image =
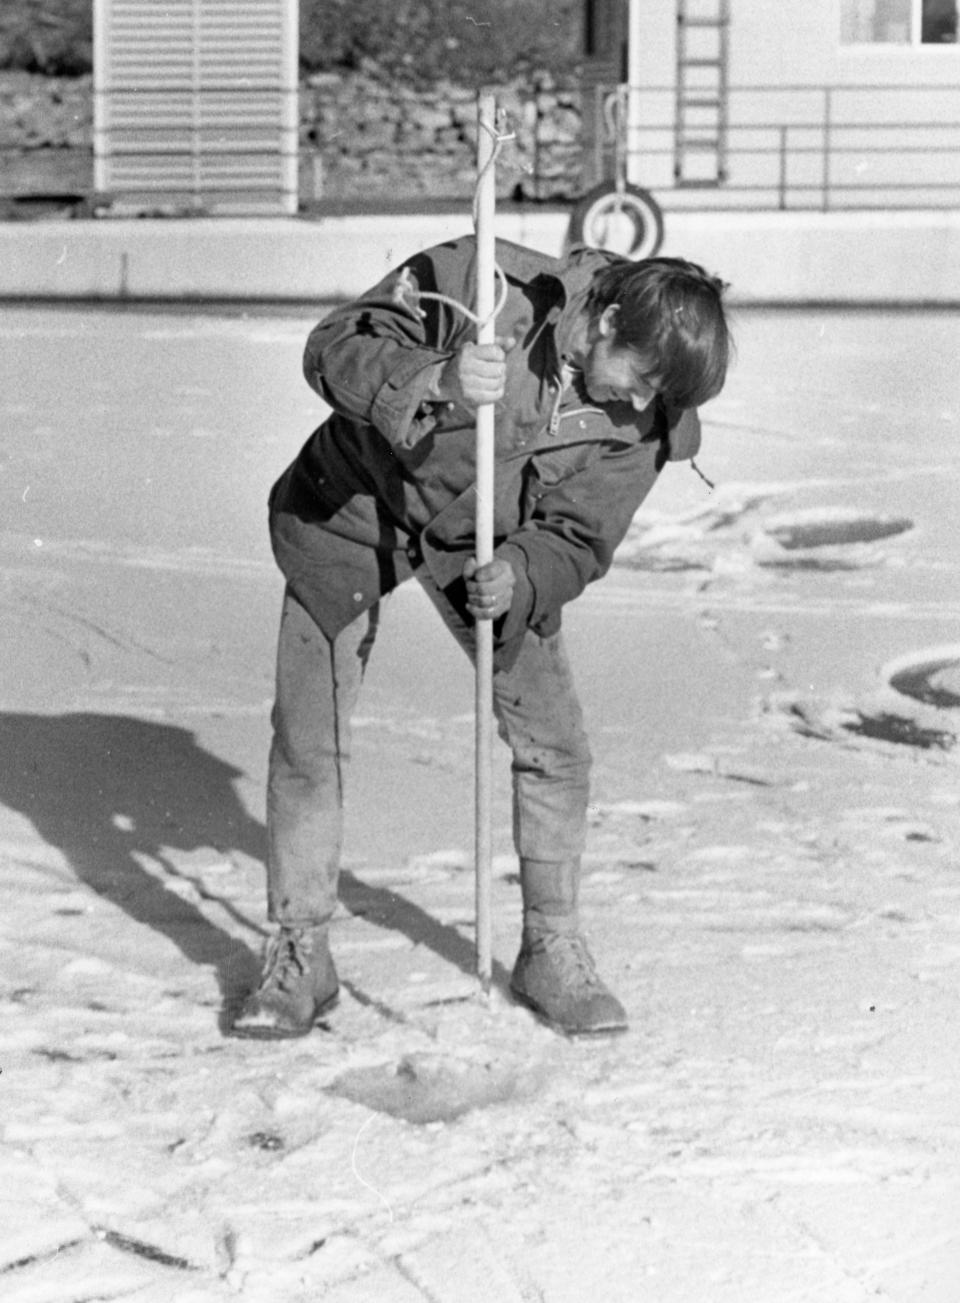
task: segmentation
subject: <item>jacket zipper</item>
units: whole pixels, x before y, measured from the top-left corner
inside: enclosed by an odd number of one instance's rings
[[[567,418],[588,413],[603,414],[603,409],[597,405],[571,409],[561,415],[561,409],[564,391],[562,379],[555,377],[550,383],[554,389],[554,400],[548,426],[548,433],[552,438],[557,435],[562,417]]]
[[[595,406],[588,406],[572,409],[561,413],[558,404],[552,413],[549,425],[549,432],[551,436],[557,436],[562,419],[569,419],[586,414],[592,414],[603,415],[603,409]]]
[[[561,409],[564,391],[563,382],[560,377],[554,377],[551,384],[554,390],[554,400],[548,426],[549,435],[553,437],[557,435],[561,419]],[[603,409],[598,406],[588,406],[568,411],[562,415],[569,417],[588,412],[603,414]]]
[[[554,402],[548,426],[548,432],[551,437],[555,436],[558,432],[560,420],[560,410],[562,402],[563,392],[563,381],[558,377],[554,377],[551,384],[554,389]]]

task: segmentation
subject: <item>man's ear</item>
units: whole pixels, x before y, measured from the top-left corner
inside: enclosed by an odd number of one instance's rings
[[[597,323],[597,328],[601,337],[608,338],[615,336],[616,332],[616,320],[619,310],[619,304],[609,304],[604,310],[600,316]]]

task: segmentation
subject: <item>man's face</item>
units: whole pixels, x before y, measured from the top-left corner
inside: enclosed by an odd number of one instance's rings
[[[597,322],[594,333],[583,362],[583,381],[587,392],[593,401],[598,403],[629,402],[638,413],[644,411],[660,392],[660,380],[652,369],[656,364],[633,348],[617,346],[615,324],[617,308],[612,306],[606,309]]]

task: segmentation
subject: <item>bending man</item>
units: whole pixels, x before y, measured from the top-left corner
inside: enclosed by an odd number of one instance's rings
[[[562,608],[606,572],[631,520],[667,461],[693,458],[699,443],[698,405],[718,394],[725,380],[729,344],[720,282],[689,261],[661,258],[636,263],[583,247],[558,260],[500,241],[496,251],[508,292],[497,320],[498,344],[477,345],[471,321],[435,294],[469,305],[475,301],[476,245],[471,236],[418,254],[353,303],[332,312],[309,334],[304,363],[307,381],[333,409],[274,487],[270,499],[271,538],[286,585],[280,632],[268,789],[268,908],[277,931],[267,949],[262,979],[233,1022],[236,1035],[271,1037],[304,1034],[337,1003],[338,981],[327,937],[336,902],[342,828],[341,795],[352,713],[376,633],[379,600],[408,576],[418,579],[456,640],[471,654],[476,620],[494,621],[494,707],[500,734],[512,751],[515,848],[520,860],[523,930],[510,990],[551,1026],[572,1035],[622,1031],[627,1013],[599,976],[578,923],[577,900],[591,758],[561,632]],[[486,401],[496,403],[495,559],[480,569],[475,562],[475,411]]]

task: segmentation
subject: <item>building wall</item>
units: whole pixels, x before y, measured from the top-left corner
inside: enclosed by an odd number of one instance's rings
[[[730,57],[730,82],[739,85],[784,85],[800,83],[859,84],[869,82],[887,85],[948,86],[960,82],[960,46],[840,45],[840,0],[730,0],[731,26]],[[637,83],[644,86],[673,86],[675,78],[676,48],[676,4],[669,0],[639,0]]]
[[[922,87],[955,85],[960,78],[960,45],[914,47],[894,44],[841,45],[841,0],[805,0],[801,5],[787,0],[730,0],[732,27],[731,54],[731,83],[739,85],[787,85],[792,83],[863,84]]]
[[[841,0],[730,0],[726,179],[712,190],[717,207],[960,207],[960,46],[841,45]],[[627,135],[628,179],[654,192],[665,207],[704,207],[705,193],[678,186],[675,178],[677,109],[677,6],[657,0],[635,0],[636,30],[632,34],[630,128]]]

